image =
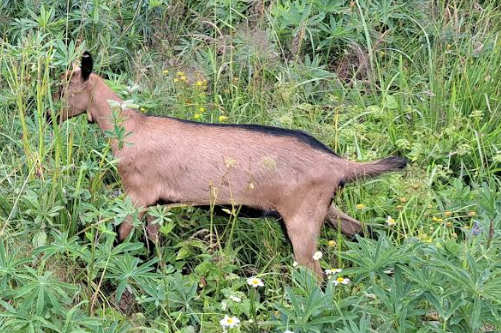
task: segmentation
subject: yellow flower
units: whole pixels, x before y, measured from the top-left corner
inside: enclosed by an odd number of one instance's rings
[[[228,118],[227,116],[226,116],[219,116],[219,122],[223,122],[229,119]]]
[[[183,76],[186,74],[184,72],[180,71],[179,70],[176,74],[178,75],[176,76]]]
[[[337,243],[335,242],[337,241],[331,240],[328,242],[328,245],[331,247],[335,247]]]
[[[357,204],[356,207],[357,209],[361,210],[366,207],[365,206],[364,204]]]
[[[450,217],[452,214],[452,212],[450,211],[446,211],[444,214],[445,217]]]
[[[397,210],[402,210],[403,208],[403,206],[402,205],[398,205],[396,206]]]
[[[176,78],[173,79],[174,82],[178,82],[179,80]]]
[[[166,75],[168,75],[169,71],[170,70],[166,69],[164,71],[163,69],[163,74]]]
[[[407,198],[403,197],[401,199],[400,197],[400,202],[403,203],[407,202]]]
[[[194,119],[199,120],[201,117],[201,115],[197,113],[197,114],[194,115]]]
[[[184,75],[180,77],[181,82],[182,81],[186,81],[186,76]]]
[[[199,80],[197,81],[196,82],[196,86],[202,86],[203,84],[203,82]]]
[[[476,212],[472,211],[471,210],[468,214],[469,217],[473,217],[476,216]]]
[[[447,44],[446,46],[447,50],[449,50],[453,47],[452,46],[451,44]]]
[[[438,218],[437,217],[433,217],[432,220],[433,222],[437,222],[438,220]]]
[[[198,111],[202,113],[206,111],[207,110],[203,107],[199,107]]]
[[[442,218],[438,218],[436,222],[440,223],[444,221],[443,220]]]

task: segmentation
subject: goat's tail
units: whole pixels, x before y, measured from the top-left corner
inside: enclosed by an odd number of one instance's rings
[[[365,178],[377,176],[383,173],[390,171],[395,171],[399,170],[404,169],[406,165],[410,162],[407,158],[394,156],[371,162],[363,163],[354,163],[350,166],[350,170],[346,180],[351,181],[361,178]]]

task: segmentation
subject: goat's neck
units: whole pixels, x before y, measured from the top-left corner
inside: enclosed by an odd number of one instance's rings
[[[113,110],[108,101],[113,100],[121,104],[123,103],[123,100],[118,97],[105,83],[100,80],[96,83],[95,90],[93,94],[93,98],[90,104],[89,111],[93,119],[103,131],[113,131],[115,124]],[[119,118],[119,122],[115,123],[119,126],[125,127],[126,133],[131,132],[135,125],[137,111],[131,109],[127,109],[120,112]],[[113,150],[116,150],[118,143],[116,139],[112,139],[111,142]]]

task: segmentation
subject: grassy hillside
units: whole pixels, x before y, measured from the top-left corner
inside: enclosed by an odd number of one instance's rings
[[[0,332],[6,332],[415,332],[493,332],[501,330],[501,7],[496,0],[276,0],[138,0],[25,0],[0,2]],[[403,155],[413,161],[406,171],[352,184],[335,196],[336,206],[375,229],[378,240],[363,238],[349,239],[326,225],[319,240],[323,269],[342,268],[319,288],[311,274],[293,265],[292,249],[277,220],[227,217],[192,208],[154,208],[152,214],[161,225],[162,241],[155,250],[147,249],[142,240],[144,225],[138,218],[132,239],[116,246],[114,229],[129,214],[138,215],[124,195],[108,141],[97,125],[88,125],[84,115],[59,125],[46,123],[46,109],[58,110],[59,104],[50,97],[60,82],[60,75],[87,50],[93,53],[96,70],[124,100],[133,100],[141,112],[207,122],[254,123],[306,130],[345,158],[366,161],[391,155]],[[255,288],[246,283],[251,276],[260,278],[265,286]]]

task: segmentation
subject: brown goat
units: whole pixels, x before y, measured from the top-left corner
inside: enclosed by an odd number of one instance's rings
[[[125,191],[137,208],[146,208],[159,202],[184,203],[196,206],[207,205],[242,205],[265,211],[276,211],[282,218],[293,246],[295,258],[301,264],[313,269],[317,274],[322,275],[319,263],[312,258],[316,250],[316,238],[325,219],[340,227],[343,233],[352,235],[361,231],[361,223],[336,209],[331,203],[334,192],[346,182],[362,177],[376,176],[384,172],[404,168],[408,160],[397,157],[392,157],[368,163],[357,163],[341,158],[320,142],[304,132],[256,125],[212,124],[194,122],[171,118],[144,115],[132,109],[121,110],[122,124],[129,135],[125,138],[126,143],[120,148],[116,139],[111,141],[113,153],[118,160],[118,169]],[[80,68],[76,67],[65,75],[69,81],[61,91],[64,104],[58,117],[62,121],[85,112],[89,122],[96,122],[104,132],[113,129],[112,109],[107,101],[112,100],[122,103],[121,99],[109,88],[100,76],[92,73],[92,61],[90,53],[84,52]],[[121,224],[118,232],[120,241],[125,239],[133,227],[129,220]],[[149,237],[156,241],[158,229],[149,222],[147,228]]]

